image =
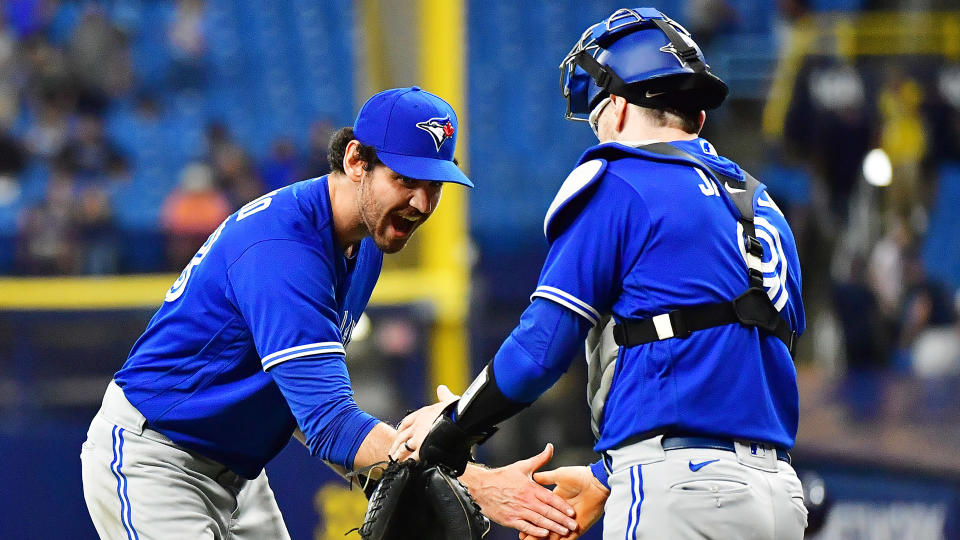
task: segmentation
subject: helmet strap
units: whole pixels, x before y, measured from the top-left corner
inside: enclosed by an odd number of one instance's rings
[[[707,67],[705,63],[701,61],[695,48],[687,43],[672,24],[662,19],[653,19],[652,22],[665,33],[682,62],[687,65],[696,72],[702,72],[706,71]]]
[[[628,102],[641,106],[653,108],[661,107],[663,103],[646,97],[645,93],[635,86],[630,86],[613,70],[599,63],[587,50],[579,52],[573,59],[585,72],[591,76],[598,86],[609,93],[626,98]]]

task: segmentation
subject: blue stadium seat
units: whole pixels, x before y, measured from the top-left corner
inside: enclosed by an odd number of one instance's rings
[[[470,1],[468,10],[469,44],[468,94],[470,117],[485,120],[470,122],[471,175],[477,184],[470,197],[472,233],[484,249],[499,253],[505,234],[517,239],[517,250],[542,241],[542,219],[551,199],[583,150],[596,141],[587,126],[568,122],[563,119],[565,104],[558,90],[559,62],[586,26],[605,17],[621,6],[613,1],[583,3],[570,0],[546,3],[541,10],[529,10],[519,3],[506,0]],[[558,158],[538,161],[532,167],[530,157],[549,154]],[[548,30],[545,34],[525,32],[527,24]]]
[[[45,199],[50,172],[49,166],[44,160],[38,159],[33,159],[27,165],[24,170],[20,173],[21,191],[21,199],[26,206],[39,204]]]
[[[942,166],[940,170],[937,195],[931,210],[927,233],[922,250],[923,261],[929,275],[946,283],[955,289],[960,289],[960,243],[956,242],[960,234],[960,163],[952,163]]]

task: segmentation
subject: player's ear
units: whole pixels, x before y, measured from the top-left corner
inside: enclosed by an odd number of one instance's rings
[[[615,122],[616,131],[620,133],[624,129],[628,114],[628,108],[629,104],[625,98],[611,94],[610,96]]]
[[[360,143],[356,140],[351,140],[348,144],[344,152],[343,163],[343,168],[346,175],[352,182],[360,182],[365,172],[365,161],[362,160],[358,150]]]
[[[705,123],[706,116],[706,112],[702,109],[699,113],[699,126],[697,130],[697,134],[699,134],[701,130],[702,130]]]

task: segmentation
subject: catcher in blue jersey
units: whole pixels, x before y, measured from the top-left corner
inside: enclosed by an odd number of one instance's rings
[[[698,136],[708,110],[721,105],[728,87],[712,73],[688,31],[654,8],[621,9],[586,30],[561,65],[563,94],[568,103],[567,118],[587,120],[601,143],[587,150],[559,190],[547,212],[543,229],[550,247],[536,290],[519,324],[461,398],[433,421],[432,410],[412,414],[401,426],[397,441],[410,439],[421,459],[461,470],[472,445],[490,435],[493,426],[530,404],[561,377],[585,339],[589,378],[588,397],[599,460],[591,466],[563,468],[535,475],[537,481],[551,485],[577,509],[578,528],[562,538],[576,538],[604,513],[604,539],[801,539],[807,522],[801,485],[789,461],[798,425],[798,397],[793,357],[796,339],[805,327],[797,249],[791,230],[764,186]]]
[[[359,409],[353,399],[344,354],[355,319],[363,312],[380,273],[383,253],[397,252],[437,207],[445,181],[473,187],[454,162],[458,118],[443,99],[415,87],[382,91],[364,104],[352,128],[343,128],[331,139],[331,174],[270,192],[240,208],[216,229],[167,292],[164,301],[106,391],[102,407],[93,420],[81,453],[84,494],[92,519],[101,538],[194,538],[275,539],[289,537],[263,469],[296,433],[312,454],[341,470],[355,470],[386,460],[397,431]],[[532,534],[565,533],[575,525],[568,502],[530,479],[531,473],[550,459],[551,447],[533,458],[499,469],[472,468],[463,480],[490,519]]]

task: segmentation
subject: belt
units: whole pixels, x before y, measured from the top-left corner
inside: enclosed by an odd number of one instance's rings
[[[689,437],[683,436],[665,436],[661,442],[664,450],[670,450],[692,448],[704,448],[736,452],[734,440],[717,438],[693,436]],[[778,460],[791,464],[791,455],[785,450],[778,447],[774,447]],[[744,442],[747,444],[764,444],[758,443]]]

